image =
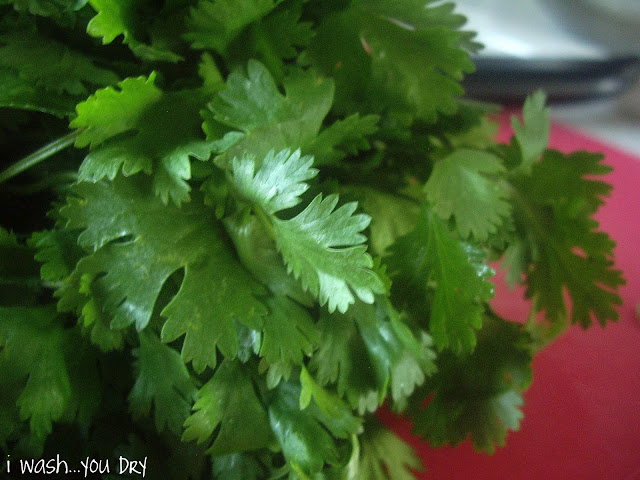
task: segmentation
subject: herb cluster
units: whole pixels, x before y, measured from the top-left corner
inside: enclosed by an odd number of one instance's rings
[[[492,453],[521,422],[522,393],[531,382],[531,356],[570,324],[615,321],[621,273],[612,267],[612,242],[592,218],[611,188],[598,177],[609,172],[600,155],[582,152],[567,155],[548,149],[549,119],[542,92],[528,98],[510,144],[496,144],[490,106],[462,99],[461,78],[474,70],[469,54],[480,48],[452,4],[429,0],[0,0],[0,128],[2,225],[0,229],[0,446],[15,458],[61,452],[70,457],[148,456],[150,478],[408,480],[421,465],[408,446],[376,420],[375,411],[385,403],[412,419],[416,432],[433,445],[456,444],[470,437],[476,449]],[[502,261],[511,283],[524,283],[532,306],[528,322],[500,318],[490,307],[495,261]]]

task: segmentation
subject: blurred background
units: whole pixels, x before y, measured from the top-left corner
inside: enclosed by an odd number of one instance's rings
[[[618,147],[640,156],[640,0],[457,0],[458,11],[468,17],[468,28],[479,32],[477,40],[486,46],[474,59],[478,70],[464,81],[468,96],[509,105],[520,105],[527,94],[542,87],[549,97],[553,119],[578,129]]]

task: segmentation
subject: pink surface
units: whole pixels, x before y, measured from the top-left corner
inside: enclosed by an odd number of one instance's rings
[[[583,150],[606,153],[606,163],[614,167],[614,172],[604,178],[615,186],[612,195],[597,215],[602,228],[618,243],[615,251],[617,267],[623,271],[627,284],[619,290],[624,302],[620,309],[621,319],[602,328],[596,325],[587,331],[574,327],[536,356],[533,363],[534,377],[533,384],[525,394],[524,419],[518,432],[511,432],[507,439],[507,446],[500,449],[492,456],[474,452],[468,440],[457,447],[431,448],[410,434],[410,423],[385,413],[383,420],[412,444],[419,453],[425,464],[425,472],[418,475],[418,479],[457,480],[640,480],[640,321],[635,316],[635,305],[640,303],[640,159],[560,125],[553,125],[550,146],[563,151]],[[520,296],[523,291],[511,292],[501,284],[497,289],[494,307],[508,319],[524,319],[529,306]],[[501,140],[510,136],[506,123],[502,121]]]

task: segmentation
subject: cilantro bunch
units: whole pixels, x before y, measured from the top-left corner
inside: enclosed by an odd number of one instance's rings
[[[148,458],[149,478],[407,480],[422,466],[409,447],[375,419],[382,404],[411,418],[416,432],[432,445],[456,444],[470,437],[476,449],[491,453],[521,421],[522,392],[531,384],[531,356],[570,325],[616,320],[622,274],[612,267],[612,241],[592,217],[612,188],[598,178],[609,171],[598,154],[578,152],[567,155],[547,149],[549,121],[543,93],[530,96],[509,144],[494,142],[493,107],[462,98],[461,79],[474,70],[469,54],[480,48],[451,3],[407,0],[1,0],[0,5],[0,124],[2,225],[0,229],[0,446],[15,459],[60,454],[66,458]],[[501,262],[511,283],[523,283],[532,306],[529,319],[503,319],[490,308],[495,262]]]

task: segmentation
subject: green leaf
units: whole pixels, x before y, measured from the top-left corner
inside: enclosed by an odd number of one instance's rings
[[[353,415],[350,407],[337,396],[326,390],[316,382],[303,365],[300,376],[301,389],[300,398],[300,409],[304,411],[308,408],[309,413],[313,412],[337,438],[348,438],[352,435],[358,434],[362,432],[362,419]]]
[[[3,354],[0,358],[0,371],[13,372],[26,380],[26,384],[22,382],[21,392],[16,401],[16,406],[19,410],[21,420],[29,420],[32,434],[42,440],[52,431],[52,422],[59,420],[68,408],[72,395],[71,385],[65,358],[65,344],[67,337],[61,325],[56,322],[57,314],[54,306],[32,307],[0,307],[0,350]]]
[[[487,317],[479,334],[477,347],[472,354],[461,358],[446,350],[438,358],[438,372],[426,381],[421,394],[413,397],[410,412],[414,425],[414,431],[435,446],[447,444],[456,445],[470,436],[475,449],[493,453],[496,445],[503,446],[508,430],[518,430],[523,414],[520,409],[523,403],[521,392],[528,387],[532,379],[530,339],[521,326],[493,317]],[[424,407],[424,398],[432,396]]]
[[[169,277],[178,270],[184,269],[184,276],[175,295],[162,312],[167,319],[162,331],[162,341],[171,342],[186,333],[182,349],[183,362],[193,361],[194,370],[201,372],[207,366],[216,366],[216,345],[225,357],[233,358],[239,349],[234,321],[238,320],[250,328],[259,329],[266,309],[253,295],[262,289],[251,276],[237,261],[223,239],[223,234],[212,210],[196,200],[182,207],[166,206],[150,191],[151,186],[145,177],[136,176],[129,179],[118,177],[111,183],[80,183],[74,189],[75,195],[61,211],[62,217],[68,219],[67,228],[83,229],[79,239],[80,244],[93,252],[81,260],[62,291],[61,308],[76,308],[76,293],[83,278],[89,279],[91,294],[113,318],[111,328],[120,328],[133,324],[141,331],[148,324],[161,290]]]
[[[539,90],[528,97],[525,102],[522,113],[523,119],[522,124],[515,115],[511,120],[511,124],[515,133],[515,137],[520,148],[522,162],[521,167],[525,173],[530,173],[532,165],[537,161],[544,152],[548,144],[551,123],[549,116],[549,108],[545,108],[546,100],[546,96],[543,91]]]
[[[136,417],[149,417],[153,403],[156,429],[161,432],[166,428],[177,434],[181,433],[183,424],[187,418],[196,394],[195,384],[181,358],[179,353],[171,347],[161,343],[155,334],[146,331],[139,334],[140,346],[132,351],[136,358],[134,369],[136,373],[136,380],[128,397],[131,410]]]
[[[334,312],[333,314],[325,314],[321,316],[318,325],[321,335],[318,349],[310,360],[309,369],[313,371],[320,385],[335,384],[339,396],[345,398],[361,415],[367,412],[373,412],[378,408],[380,395],[377,380],[374,375],[362,375],[362,372],[368,372],[374,369],[366,347],[361,337],[355,322],[351,317]]]
[[[26,82],[20,77],[18,72],[7,69],[0,68],[0,83],[3,87],[0,90],[0,107],[6,107],[39,112],[50,114],[61,118],[72,115],[78,99],[68,94],[52,95],[43,88],[39,88]]]
[[[339,198],[335,195],[330,195],[323,199],[319,194],[301,213],[289,220],[272,219],[277,248],[281,253],[289,271],[302,282],[303,287],[317,297],[320,305],[327,304],[330,312],[336,309],[344,313],[350,304],[355,302],[354,294],[366,303],[373,303],[374,294],[384,293],[384,285],[376,273],[372,270],[373,262],[365,245],[361,245],[366,239],[360,232],[369,225],[370,218],[363,214],[354,214],[357,207],[355,202],[345,204],[336,209]]]
[[[444,221],[454,216],[457,230],[463,239],[472,235],[477,241],[486,241],[489,236],[496,232],[498,228],[511,213],[511,206],[507,189],[499,183],[500,175],[506,172],[500,158],[491,153],[468,149],[457,149],[444,158],[436,162],[432,173],[425,187],[427,198],[433,205],[433,209]]]
[[[377,124],[379,120],[379,116],[375,115],[367,115],[361,116],[357,113],[341,120],[337,120],[323,131],[314,139],[310,145],[305,148],[305,152],[314,156],[315,165],[331,165],[337,163],[348,155],[356,155],[358,151],[370,149],[370,144],[367,137],[377,132]]]
[[[236,362],[223,361],[212,377],[198,392],[193,414],[186,421],[182,441],[197,440],[199,444],[210,440],[216,429],[220,427],[211,446],[206,452],[215,455],[223,455],[270,446],[273,441],[273,437],[266,411],[257,396],[251,379],[247,371]]]
[[[359,304],[352,313],[357,323],[360,333],[368,351],[379,388],[379,399],[381,403],[386,396],[389,386],[395,409],[403,410],[406,402],[416,387],[422,384],[427,376],[431,375],[435,371],[434,360],[435,354],[431,349],[432,343],[430,337],[424,333],[417,340],[410,330],[400,319],[390,304],[380,303],[374,306]]]
[[[188,90],[173,92],[163,92],[154,84],[156,75],[152,73],[149,77],[128,78],[118,85],[119,89],[107,88],[97,92],[76,108],[78,116],[71,123],[71,127],[81,129],[76,143],[77,147],[91,146],[92,151],[87,155],[80,168],[80,179],[95,182],[105,177],[113,179],[121,169],[126,176],[143,171],[150,175],[153,171],[154,190],[166,204],[170,197],[177,205],[190,199],[188,181],[191,176],[190,156],[206,161],[213,150],[213,145],[202,138],[199,111],[205,103],[203,92]]]
[[[275,296],[284,295],[309,308],[315,303],[314,298],[307,292],[303,291],[302,286],[292,275],[288,274],[281,257],[276,248],[275,241],[269,235],[267,229],[258,219],[255,215],[243,216],[234,215],[224,219],[224,225],[234,244],[239,258],[242,263],[252,274],[258,280],[266,286]]]
[[[322,19],[308,52],[312,62],[324,73],[335,78],[337,91],[336,106],[339,111],[381,112],[388,108],[406,110],[421,118],[433,123],[438,113],[453,113],[456,109],[455,98],[463,93],[459,83],[465,73],[473,72],[473,64],[464,48],[476,48],[468,40],[470,36],[457,30],[464,22],[464,17],[452,13],[452,4],[430,6],[431,2],[412,1],[399,3],[392,0],[355,1],[347,8]]]
[[[374,420],[365,425],[364,434],[360,437],[361,453],[358,465],[358,478],[370,480],[416,480],[411,471],[419,471],[423,469],[421,461],[412,448],[393,433]]]
[[[233,160],[228,179],[242,198],[254,204],[270,218],[270,223],[277,248],[282,254],[285,263],[296,279],[300,278],[304,289],[309,291],[323,305],[327,303],[330,311],[337,309],[343,312],[356,300],[351,290],[362,300],[371,303],[375,293],[383,293],[384,287],[379,277],[371,270],[373,262],[362,243],[366,240],[360,232],[366,228],[370,218],[363,214],[355,214],[356,203],[348,203],[335,210],[339,197],[332,195],[324,199],[319,194],[299,215],[287,220],[280,220],[274,213],[300,203],[299,196],[309,187],[304,181],[314,176],[316,171],[310,168],[311,158],[300,156],[299,150],[291,154],[289,149],[275,154],[270,151],[257,169],[255,158],[246,155]]]
[[[253,455],[242,453],[236,453],[227,455],[214,457],[212,460],[212,472],[216,479],[221,480],[236,480],[240,479],[247,480],[258,480],[264,477],[264,469]]]
[[[241,158],[234,158],[227,178],[244,200],[258,205],[269,215],[295,206],[301,202],[300,196],[310,187],[305,182],[317,175],[317,170],[311,167],[314,158],[307,156],[301,157],[299,149],[292,153],[288,150],[283,150],[277,153],[270,151],[260,163],[256,171],[257,163],[255,157],[245,156]]]
[[[326,429],[327,425],[322,421],[327,419],[318,409],[300,410],[300,386],[289,382],[281,382],[273,393],[273,397],[269,404],[269,418],[272,429],[281,447],[285,459],[296,468],[302,470],[307,474],[319,472],[325,463],[335,465],[340,461],[340,455],[335,440]]]
[[[488,300],[493,294],[493,284],[486,279],[493,271],[481,261],[483,253],[471,245],[462,243],[454,237],[443,222],[424,204],[415,229],[404,237],[399,238],[391,248],[391,254],[387,259],[392,280],[400,286],[391,292],[397,300],[412,308],[417,316],[428,315],[429,331],[438,350],[449,348],[457,353],[473,351],[476,341],[475,331],[482,326],[483,302]],[[430,313],[424,312],[423,304],[430,300]],[[419,318],[422,322],[428,318]]]
[[[209,106],[216,121],[245,133],[241,137],[233,131],[235,144],[228,146],[224,155],[217,160],[224,166],[235,157],[240,157],[248,152],[258,158],[264,158],[270,150],[279,151],[288,148],[292,149],[303,148],[315,139],[331,106],[333,95],[333,82],[329,79],[317,76],[312,72],[295,71],[284,80],[285,95],[281,94],[270,73],[262,63],[251,59],[248,63],[246,76],[238,72],[232,72],[227,79],[227,86]],[[205,119],[205,131],[209,128]]]
[[[415,388],[423,383],[426,376],[433,374],[435,353],[430,349],[431,339],[424,333],[420,339],[416,338],[391,309],[391,306],[383,304],[369,305],[357,303],[344,315],[336,313],[322,318],[318,325],[322,333],[319,349],[312,357],[309,368],[316,373],[319,384],[336,383],[338,394],[345,397],[361,413],[374,410],[385,400],[389,387],[395,408],[402,409]],[[371,372],[372,375],[362,376],[363,371]]]
[[[381,255],[400,237],[409,233],[414,229],[420,212],[420,207],[418,203],[409,197],[385,192],[365,186],[353,186],[349,185],[340,190],[355,196],[364,212],[371,217],[370,232],[370,245],[373,253]]]
[[[0,305],[20,305],[24,306],[38,304],[43,289],[40,280],[38,263],[34,261],[34,250],[28,246],[21,244],[13,233],[6,230],[0,226],[0,257],[2,261],[0,265]]]
[[[540,162],[532,166],[531,175],[522,175],[513,178],[514,215],[517,239],[506,251],[507,266],[511,269],[510,276],[519,280],[523,275],[527,286],[526,297],[535,299],[535,308],[539,311],[544,310],[546,318],[553,322],[565,322],[568,317],[568,308],[564,296],[566,291],[571,301],[571,322],[588,327],[594,317],[602,326],[609,320],[616,320],[619,315],[615,308],[622,300],[615,290],[624,283],[621,272],[615,269],[612,258],[615,244],[607,234],[598,230],[598,224],[592,217],[611,190],[611,186],[596,178],[611,171],[610,167],[603,165],[601,155],[582,152],[565,155],[556,151],[546,151]]]
[[[53,18],[54,19],[65,25],[71,22],[75,13],[83,8],[86,4],[88,0],[3,0],[1,4],[13,4],[13,8],[17,11],[24,12],[28,12],[33,15]]]
[[[183,60],[181,56],[172,50],[179,41],[179,36],[183,29],[183,20],[185,9],[189,2],[166,2],[165,7],[145,16],[140,14],[140,9],[151,7],[142,0],[88,0],[88,2],[97,13],[90,21],[87,27],[87,33],[92,36],[102,38],[102,44],[110,44],[118,37],[122,35],[122,42],[130,47],[135,55],[145,60],[156,61],[176,62]],[[175,12],[166,7],[172,4],[178,7]],[[141,40],[151,37],[151,44],[145,43]]]
[[[270,311],[263,319],[263,338],[260,350],[260,356],[264,357],[269,364],[279,363],[290,367],[301,365],[305,356],[311,356],[318,342],[319,332],[308,311],[283,295],[267,298],[265,302]]]
[[[23,81],[30,86],[50,92],[54,95],[70,95],[79,99],[83,98],[96,87],[102,87],[116,83],[119,78],[111,71],[97,66],[88,56],[76,51],[57,41],[34,32],[26,31],[14,31],[0,35],[0,68],[16,72]]]
[[[192,8],[187,23],[187,31],[184,36],[185,39],[192,42],[192,47],[196,49],[212,49],[220,53],[224,53],[231,42],[250,24],[262,18],[275,8],[283,0],[201,0],[197,6]]]
[[[55,229],[41,232],[34,232],[28,242],[30,246],[36,250],[34,259],[42,263],[40,271],[42,279],[51,282],[56,282],[64,279],[69,276],[84,253],[77,243],[78,239],[77,233],[66,230]]]
[[[300,21],[304,0],[290,0],[283,3],[260,20],[252,23],[228,47],[225,55],[229,62],[238,65],[244,65],[249,59],[257,59],[264,63],[277,81],[281,81],[291,69],[296,68],[292,61],[296,60],[302,48],[307,46],[314,33],[311,22]]]

